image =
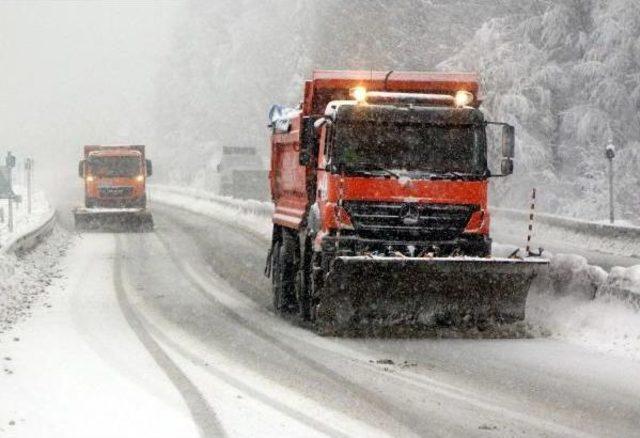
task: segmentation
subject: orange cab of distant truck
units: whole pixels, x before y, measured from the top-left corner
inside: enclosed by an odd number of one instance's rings
[[[152,174],[152,166],[150,160],[145,159],[144,146],[85,146],[84,153],[84,159],[79,162],[79,175],[84,178],[85,188],[85,207],[90,208],[146,208],[146,178]]]

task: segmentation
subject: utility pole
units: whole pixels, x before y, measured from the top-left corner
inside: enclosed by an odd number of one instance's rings
[[[8,202],[8,228],[9,232],[13,232],[14,227],[13,218],[13,198],[12,175],[12,168],[15,167],[15,156],[12,155],[11,152],[8,152],[5,161],[5,163],[8,169],[8,180],[10,191]]]
[[[33,161],[31,158],[27,158],[25,161],[26,180],[27,192],[27,207],[28,215],[31,215],[32,211],[32,177]]]
[[[609,214],[610,223],[614,224],[615,219],[614,210],[614,188],[613,190],[614,176],[613,159],[615,156],[615,147],[610,139],[609,143],[605,149],[605,155],[608,160],[609,164],[609,196],[610,216]]]

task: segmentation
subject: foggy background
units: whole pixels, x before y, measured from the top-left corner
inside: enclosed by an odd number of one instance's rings
[[[81,185],[75,171],[83,143],[143,143],[149,146],[149,157],[155,161],[154,181],[213,188],[211,180],[222,146],[257,146],[268,164],[266,115],[271,103],[297,104],[302,95],[302,83],[314,68],[347,68],[389,70],[476,70],[484,77],[485,110],[491,118],[516,124],[518,137],[516,176],[496,182],[492,199],[523,209],[528,203],[528,191],[536,185],[544,211],[600,220],[606,215],[607,195],[604,147],[610,138],[619,150],[617,200],[620,216],[634,221],[640,208],[640,154],[640,8],[635,0],[496,1],[428,0],[322,0],[98,2],[0,2],[0,153],[10,149],[20,155],[33,154],[39,174],[48,187],[59,191]]]
[[[1,1],[0,7],[0,154],[10,150],[20,159],[29,154],[36,160],[35,175],[56,200],[74,195],[78,204],[82,199],[81,181],[77,175],[77,165],[84,144],[117,143],[148,143],[152,148],[155,129],[153,106],[157,88],[158,69],[167,59],[176,16],[185,5],[171,1],[135,2],[23,1]]]

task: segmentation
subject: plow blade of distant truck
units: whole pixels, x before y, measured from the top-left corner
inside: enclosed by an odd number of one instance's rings
[[[75,225],[77,230],[92,231],[149,231],[153,229],[153,218],[149,211],[142,209],[78,209],[74,211]]]
[[[377,332],[381,329],[396,327],[409,328],[434,328],[440,326],[480,326],[497,323],[511,323],[524,319],[526,299],[532,281],[540,270],[545,268],[548,262],[540,259],[519,260],[511,259],[454,257],[450,258],[419,258],[346,256],[336,258],[325,280],[325,285],[318,304],[316,323],[321,332],[339,334],[352,330]]]

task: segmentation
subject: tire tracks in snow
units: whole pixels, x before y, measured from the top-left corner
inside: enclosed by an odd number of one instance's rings
[[[265,340],[305,365],[342,385],[355,396],[362,399],[420,436],[434,435],[434,430],[427,428],[418,431],[415,426],[407,426],[407,420],[413,425],[421,424],[420,418],[414,418],[412,414],[387,402],[372,391],[353,382],[290,346],[275,334],[269,333],[258,324],[235,310],[207,291],[206,281],[199,276],[189,264],[181,260],[171,247],[170,242],[160,233],[155,233],[174,262],[189,281],[209,300],[223,307],[226,314],[257,336]],[[520,412],[498,405],[492,405],[490,400],[463,389],[445,384],[415,373],[408,372],[392,376],[400,382],[450,398],[477,407],[484,411],[505,416],[517,422],[524,423],[556,435],[591,437],[588,433],[535,416]],[[190,226],[184,224],[172,215],[163,215],[192,239],[195,245],[208,254],[211,254],[215,263],[229,271],[242,276],[242,267],[222,256],[217,256],[218,252],[211,243],[203,241]],[[248,240],[260,246],[264,244],[264,240],[253,234],[214,218],[217,224],[239,234]],[[247,278],[235,278],[235,280],[254,288],[261,287]],[[376,368],[364,363],[362,369],[381,373]],[[313,344],[307,339],[297,339],[309,345]],[[247,296],[247,298],[259,307],[263,306]],[[296,340],[294,336],[285,334],[289,340]]]
[[[292,358],[297,360],[312,370],[334,382],[355,398],[363,401],[390,418],[399,425],[417,436],[433,436],[434,430],[424,425],[424,417],[389,403],[378,393],[355,383],[328,367],[300,352],[260,326],[233,309],[209,292],[199,279],[195,277],[187,263],[180,259],[172,248],[171,244],[161,232],[156,231],[156,235],[173,261],[183,274],[203,297],[220,307],[223,313],[229,318],[259,338],[264,340]],[[185,232],[192,237],[198,246],[205,244],[190,232],[174,222],[179,227]]]
[[[138,338],[158,365],[165,373],[182,396],[200,432],[200,436],[204,438],[217,437],[226,437],[225,432],[217,417],[215,412],[197,388],[155,340],[146,329],[145,325],[130,303],[123,285],[122,274],[122,262],[124,255],[122,249],[121,237],[116,235],[116,256],[114,260],[114,282],[118,303],[126,320]]]

